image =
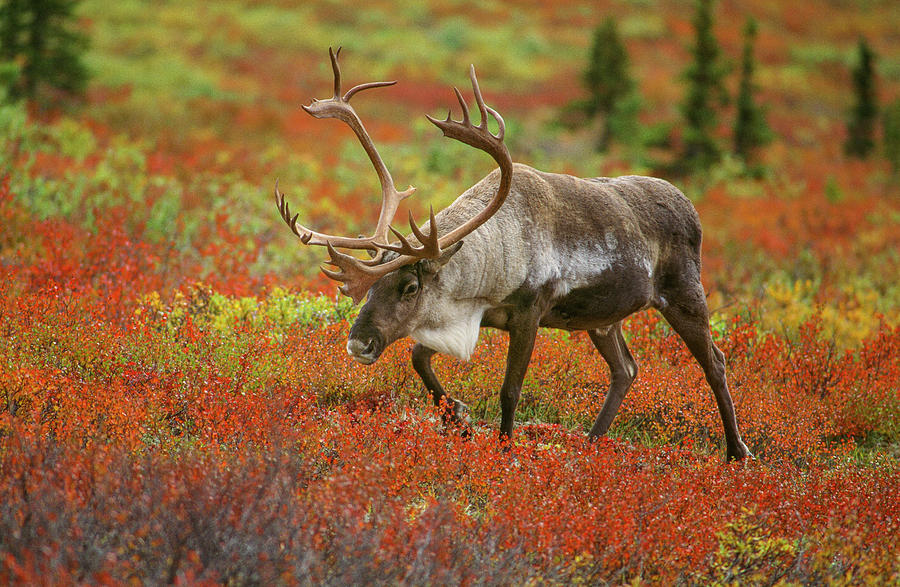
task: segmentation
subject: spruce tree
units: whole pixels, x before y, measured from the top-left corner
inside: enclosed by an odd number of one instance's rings
[[[753,46],[757,32],[757,25],[755,20],[751,18],[746,21],[744,29],[744,40],[738,98],[736,106],[737,110],[734,131],[734,153],[745,161],[749,161],[755,149],[768,143],[772,140],[772,132],[765,118],[763,110],[755,103],[754,96],[757,89],[753,80],[756,64],[753,53]]]
[[[884,156],[890,163],[895,176],[900,175],[900,98],[897,98],[886,107],[883,114],[883,138]]]
[[[80,57],[87,46],[87,37],[76,30],[73,25],[75,8],[78,0],[2,0],[0,7],[0,60],[18,65],[19,75],[9,81],[8,96],[12,99],[35,99],[42,98],[43,89],[49,88],[73,94],[83,91],[87,78],[87,71]]]
[[[718,125],[718,114],[716,106],[727,101],[727,95],[723,81],[728,69],[721,59],[719,45],[713,34],[713,22],[712,7],[714,0],[696,0],[693,23],[695,30],[695,43],[692,49],[693,60],[683,74],[688,83],[687,95],[681,109],[685,122],[682,163],[689,172],[706,169],[718,161],[721,155],[720,148],[713,135]]]
[[[856,103],[850,114],[850,119],[847,126],[848,136],[844,146],[845,154],[860,158],[866,158],[874,147],[874,131],[878,112],[875,85],[875,75],[874,66],[875,56],[864,38],[860,38],[858,45],[857,62],[852,72]]]
[[[3,0],[0,4],[0,58],[4,61],[12,61],[21,50],[21,33],[24,27],[23,21],[25,14],[26,0]]]
[[[609,17],[595,29],[588,68],[582,80],[590,96],[584,104],[585,111],[590,118],[602,116],[602,125],[597,144],[597,151],[606,151],[612,139],[626,139],[617,135],[618,129],[629,128],[627,122],[616,118],[634,117],[634,108],[629,108],[626,103],[633,93],[635,84],[628,71],[628,55],[619,35],[615,21]]]

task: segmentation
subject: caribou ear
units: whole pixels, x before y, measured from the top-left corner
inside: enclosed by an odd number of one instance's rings
[[[463,241],[459,241],[452,245],[442,252],[440,256],[436,259],[430,259],[424,260],[419,263],[423,274],[433,276],[446,264],[455,253],[459,251],[463,244]]]

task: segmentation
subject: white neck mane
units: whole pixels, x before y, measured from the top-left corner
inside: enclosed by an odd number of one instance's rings
[[[465,360],[469,359],[477,343],[482,315],[489,305],[481,301],[467,300],[455,300],[443,309],[439,318],[422,325],[413,330],[410,335],[416,341],[438,352],[456,357]]]

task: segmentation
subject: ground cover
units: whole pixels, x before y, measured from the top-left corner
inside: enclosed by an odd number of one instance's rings
[[[486,158],[443,139],[422,118],[452,103],[451,84],[464,84],[467,63],[476,62],[487,97],[506,117],[515,160],[585,176],[660,171],[620,149],[598,156],[589,129],[570,131],[558,124],[558,111],[575,94],[592,27],[608,12],[620,19],[647,107],[645,124],[670,124],[677,144],[677,106],[691,18],[675,3],[615,2],[599,15],[592,3],[420,4],[372,3],[365,10],[343,11],[338,3],[165,4],[150,19],[142,2],[84,3],[81,8],[94,45],[87,59],[95,73],[85,104],[70,111],[40,112],[20,106],[0,106],[0,578],[7,582],[317,582],[481,582],[884,583],[898,580],[900,401],[899,186],[883,160],[848,160],[841,151],[849,60],[859,34],[866,34],[879,54],[883,100],[900,93],[900,67],[890,41],[899,22],[891,3],[805,8],[757,2],[719,5],[719,35],[725,51],[737,57],[745,14],[760,18],[760,84],[778,140],[761,154],[767,173],[752,178],[731,158],[701,177],[673,178],[695,202],[704,225],[704,281],[745,439],[758,458],[749,464],[723,465],[721,427],[701,372],[659,316],[648,312],[629,319],[625,334],[642,370],[607,440],[589,446],[583,438],[603,399],[609,375],[584,335],[541,332],[525,384],[515,444],[504,454],[495,439],[506,336],[486,331],[471,362],[435,359],[438,375],[472,410],[474,429],[467,439],[442,428],[409,364],[409,341],[400,341],[372,368],[352,364],[343,347],[355,309],[317,274],[320,253],[302,248],[276,215],[270,192],[276,178],[309,224],[350,235],[370,230],[378,207],[377,181],[353,136],[339,125],[313,120],[297,107],[331,88],[325,48],[343,43],[351,79],[400,78],[402,83],[358,105],[399,185],[416,184],[415,213],[446,204],[491,169]]]

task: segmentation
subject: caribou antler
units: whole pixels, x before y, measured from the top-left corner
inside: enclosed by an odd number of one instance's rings
[[[353,238],[329,235],[314,231],[298,223],[298,214],[291,216],[288,204],[276,185],[275,190],[276,204],[283,219],[304,244],[325,246],[329,243],[333,246],[351,249],[365,249],[376,253],[376,257],[369,262],[378,262],[383,254],[374,243],[387,241],[389,234],[389,225],[395,215],[400,202],[414,192],[415,188],[411,186],[401,193],[396,190],[392,177],[358,115],[349,102],[354,95],[364,90],[395,85],[396,81],[366,83],[355,86],[341,96],[342,82],[339,60],[340,48],[336,52],[329,48],[329,52],[334,78],[334,94],[332,98],[324,100],[314,99],[310,106],[302,105],[304,111],[317,118],[336,118],[348,124],[357,136],[374,167],[382,188],[382,201],[380,215],[373,235],[369,237]]]
[[[450,115],[443,121],[427,116],[429,120],[441,129],[444,135],[484,151],[491,155],[500,166],[501,178],[496,194],[481,212],[439,239],[434,212],[431,208],[427,234],[415,224],[411,212],[409,218],[410,229],[420,246],[416,246],[389,224],[400,201],[412,193],[414,188],[398,193],[394,188],[391,177],[349,101],[356,92],[375,87],[390,85],[396,82],[375,82],[354,87],[341,97],[341,78],[336,53],[329,49],[335,78],[333,98],[323,101],[316,100],[305,110],[318,118],[333,117],[344,121],[353,128],[373,163],[382,185],[383,196],[381,212],[375,232],[372,237],[352,238],[331,236],[315,232],[297,223],[298,214],[291,216],[290,209],[282,193],[275,187],[276,203],[283,219],[304,244],[327,246],[330,255],[329,264],[337,267],[338,271],[322,268],[323,273],[330,278],[342,282],[340,291],[358,303],[378,279],[390,272],[422,259],[439,258],[441,252],[459,241],[489,219],[501,206],[509,193],[513,167],[511,158],[504,143],[505,125],[501,116],[494,110],[486,106],[477,81],[474,66],[470,67],[470,78],[481,117],[479,125],[475,126],[471,121],[468,107],[460,91],[453,88],[462,110],[462,120],[454,121]],[[363,260],[337,251],[335,247],[376,251],[375,259]],[[495,118],[499,128],[498,134],[492,134],[488,128],[488,113]],[[389,261],[383,262],[383,251],[393,251],[399,255]],[[398,239],[399,245],[388,244],[388,230]]]
[[[485,105],[477,80],[474,65],[470,69],[470,78],[481,117],[480,125],[474,127],[470,120],[468,109],[460,91],[454,87],[454,91],[462,109],[463,117],[459,122],[452,120],[450,112],[444,122],[426,115],[429,120],[441,129],[444,135],[484,151],[493,157],[501,168],[501,178],[497,193],[481,212],[440,239],[440,248],[444,249],[457,242],[489,219],[502,205],[510,191],[513,167],[511,157],[504,142],[505,132],[505,124],[500,114]],[[488,129],[488,113],[498,122],[498,132],[495,136]]]

